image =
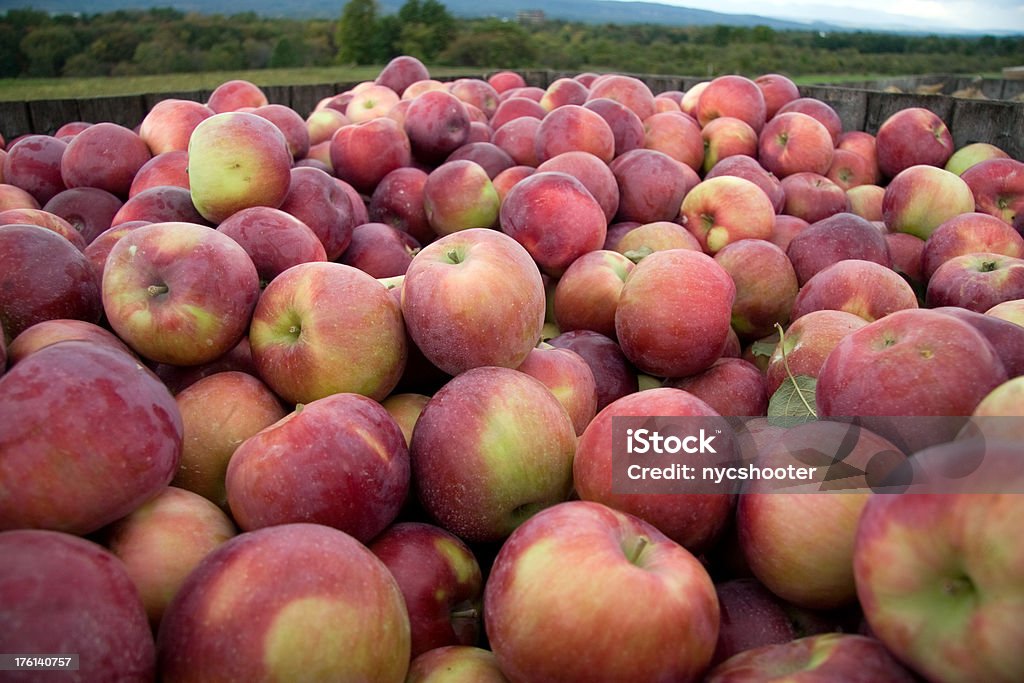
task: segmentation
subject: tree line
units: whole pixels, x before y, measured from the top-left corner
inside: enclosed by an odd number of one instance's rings
[[[407,53],[431,64],[483,68],[543,68],[584,71],[620,71],[702,76],[780,72],[793,76],[842,73],[855,74],[971,73],[988,72],[1019,63],[1024,52],[1024,36],[975,37],[866,32],[779,31],[765,26],[744,27],[732,26],[601,25],[549,20],[529,24],[497,19],[462,19],[453,17],[439,0],[408,0],[397,13],[383,14],[376,0],[348,0],[336,20],[271,18],[249,13],[231,15],[188,13],[172,9],[128,10],[96,14],[54,15],[31,9],[9,10],[0,17],[0,77],[77,77],[385,63],[394,56]]]

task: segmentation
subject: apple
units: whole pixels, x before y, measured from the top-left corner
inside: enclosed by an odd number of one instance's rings
[[[557,283],[554,296],[554,313],[559,329],[564,332],[581,329],[595,331],[607,336],[614,336],[614,314],[624,281],[634,266],[633,262],[618,252],[603,250],[595,250],[581,256],[570,265]]]
[[[875,185],[879,180],[877,166],[857,153],[847,149],[835,149],[833,153],[832,162],[825,176],[845,190],[862,185]]]
[[[284,417],[286,413],[279,400],[263,382],[247,373],[230,370],[211,374],[180,390],[175,397],[184,427],[184,439],[181,457],[172,484],[202,496],[223,509],[227,510],[227,496],[225,478],[228,464],[237,447],[248,438]]]
[[[545,294],[539,271],[527,250],[505,233],[477,228],[457,232],[439,239],[423,248],[408,267],[401,296],[401,309],[410,337],[431,363],[452,376],[478,366],[518,367],[539,340],[545,316]]]
[[[457,78],[448,84],[448,91],[465,103],[479,110],[485,120],[493,114],[498,104],[499,93],[486,81],[480,78],[469,77]]]
[[[45,228],[60,235],[69,241],[78,249],[83,251],[87,245],[83,236],[66,220],[56,215],[40,209],[29,209],[8,209],[0,212],[0,226],[9,225],[33,225]]]
[[[328,260],[335,260],[346,250],[350,243],[353,229],[356,225],[366,222],[365,209],[362,200],[350,185],[316,168],[293,168],[290,172],[290,182],[288,191],[279,209],[290,214],[306,224],[322,242]]]
[[[831,105],[819,99],[811,97],[799,97],[787,103],[778,110],[777,115],[793,112],[803,113],[810,116],[820,122],[828,130],[834,146],[838,146],[839,140],[843,132],[843,124],[839,115]]]
[[[217,230],[237,242],[251,258],[259,276],[260,284],[264,286],[289,267],[302,263],[328,260],[323,244],[314,232],[304,223],[289,213],[274,208],[258,206],[244,209],[233,214],[220,223]]]
[[[288,192],[292,159],[285,137],[275,125],[266,119],[251,113],[230,111],[217,114],[200,122],[193,131],[188,145],[190,190],[196,209],[210,222],[216,224],[237,211],[254,206],[280,207]]]
[[[857,315],[837,310],[817,310],[802,316],[786,328],[783,340],[777,345],[770,357],[766,371],[767,391],[769,396],[773,395],[792,373],[794,377],[801,376],[817,378],[821,368],[829,354],[841,340],[856,330],[867,325],[867,321]]]
[[[111,227],[127,222],[144,220],[150,222],[185,222],[206,225],[206,221],[194,206],[189,189],[176,186],[156,186],[140,192],[125,202],[111,220]]]
[[[682,223],[698,240],[705,251],[713,255],[727,245],[743,239],[767,239],[771,234],[774,223],[775,210],[767,194],[753,182],[740,177],[723,175],[701,182],[687,193],[681,204]]]
[[[215,114],[211,108],[199,102],[174,98],[167,98],[159,101],[150,108],[140,124],[138,132],[139,136],[147,145],[153,156],[168,152],[187,150],[190,137],[194,129],[199,123]]]
[[[501,202],[487,173],[481,165],[469,160],[456,160],[445,162],[429,173],[423,191],[423,207],[429,224],[439,236],[471,228],[490,228],[497,224]]]
[[[925,245],[923,257],[924,261],[923,267],[926,278],[930,278],[941,265],[952,258],[978,252],[995,253],[1018,258],[1024,257],[1024,238],[1015,230],[997,217],[987,214],[975,212],[967,212],[950,218],[936,228],[928,238]]]
[[[80,121],[70,121],[60,126],[54,133],[54,137],[63,138],[73,137],[93,124],[88,122]],[[9,144],[13,144],[13,139]]]
[[[183,150],[176,150],[155,155],[140,168],[133,179],[128,195],[129,199],[144,190],[161,186],[175,186],[189,189],[189,178],[187,170],[188,160],[187,152]]]
[[[127,197],[133,178],[140,168],[151,158],[152,154],[145,141],[132,130],[113,123],[105,122],[92,125],[74,137],[68,144],[61,158],[61,174],[66,188],[91,187],[105,190],[119,197]]]
[[[969,310],[959,306],[943,306],[934,308],[932,310],[954,316],[969,324],[982,334],[991,345],[1002,362],[1007,372],[1007,376],[1011,378],[1024,374],[1024,327],[1009,320],[998,318],[991,309],[983,313]]]
[[[893,178],[901,171],[912,166],[922,164],[940,167],[944,167],[954,150],[954,142],[951,134],[944,121],[936,113],[921,107],[908,107],[893,113],[881,124],[876,134],[876,147],[879,170],[885,178]]]
[[[728,334],[736,287],[728,273],[709,256],[691,250],[678,249],[654,253],[644,258],[629,274],[622,289],[615,315],[616,334],[624,355],[641,371],[660,377],[678,377],[693,374],[709,367],[720,355]]]
[[[61,160],[68,143],[55,137],[44,135],[29,135],[24,137],[10,147],[0,161],[0,182],[15,186],[27,192],[41,205],[45,205],[52,197],[66,188],[61,172]]]
[[[964,172],[961,177],[970,188],[974,196],[977,211],[995,216],[1002,219],[1020,232],[1022,231],[1022,222],[1021,215],[1024,210],[1024,163],[1016,160],[995,158],[980,162]]]
[[[960,176],[971,167],[982,161],[995,158],[1010,158],[1008,153],[996,146],[989,143],[978,142],[965,145],[957,149],[946,162],[944,169]]]
[[[390,109],[400,101],[400,96],[388,86],[379,84],[370,84],[363,88],[353,91],[353,96],[349,101],[344,113],[351,123],[356,124],[385,116]]]
[[[635,221],[641,224],[665,220],[674,220],[678,218],[683,199],[700,181],[699,175],[689,167],[656,150],[638,149],[627,152],[616,158],[610,165],[619,185],[620,199],[617,221]]]
[[[506,70],[493,73],[487,80],[496,91],[500,93],[516,88],[526,87],[526,83],[522,75],[516,72]]]
[[[808,172],[825,175],[832,166],[834,154],[834,143],[828,130],[821,122],[805,113],[795,111],[787,113],[780,113],[767,122],[759,135],[757,143],[757,157],[764,168],[781,178],[801,172]]]
[[[344,113],[330,107],[326,107],[312,111],[306,119],[306,124],[310,147],[310,153],[317,146],[330,141],[336,131],[342,127],[351,123]]]
[[[786,198],[783,212],[803,219],[810,223],[814,223],[837,213],[849,211],[849,205],[845,191],[826,177],[812,172],[798,172],[783,178],[781,184]]]
[[[219,84],[211,93],[206,103],[208,107],[216,113],[236,111],[243,108],[256,108],[267,105],[268,101],[264,92],[252,82],[242,79],[232,79]]]
[[[103,531],[103,544],[124,563],[127,573],[137,588],[151,626],[156,631],[168,604],[188,575],[206,555],[237,534],[235,526],[222,510],[201,496],[186,490],[171,486]]]
[[[772,233],[768,240],[785,251],[793,238],[801,232],[809,227],[809,223],[804,219],[784,214],[777,214],[774,219]]]
[[[508,679],[502,673],[492,652],[480,648],[469,646],[452,645],[434,649],[426,652],[411,661],[406,683],[460,683],[471,680],[475,683],[508,683]]]
[[[642,120],[635,112],[624,104],[608,97],[592,98],[584,103],[584,107],[598,113],[608,123],[612,130],[615,143],[615,157],[619,156],[631,150],[642,148],[645,135]]]
[[[67,221],[82,234],[88,244],[100,234],[111,227],[113,218],[123,204],[121,199],[102,189],[89,187],[76,187],[60,192],[44,205],[43,210],[59,216]]]
[[[681,162],[686,164],[696,171],[701,171],[704,158],[704,140],[701,134],[701,127],[694,119],[677,111],[672,111],[655,114],[644,121],[644,148],[661,151]]]
[[[183,365],[197,365],[217,358],[236,344],[245,333],[259,293],[259,278],[252,260],[241,246],[228,236],[204,226],[181,222],[163,222],[140,227],[121,238],[111,249],[106,261],[102,284],[103,309],[113,330],[139,354],[155,361]]]
[[[392,59],[381,70],[375,79],[375,83],[386,86],[401,96],[407,87],[417,81],[429,78],[429,72],[426,66],[416,57],[407,55],[401,55]]]
[[[890,231],[911,233],[925,240],[942,223],[961,214],[973,212],[975,208],[975,201],[970,188],[959,176],[934,166],[926,165],[916,165],[904,169],[895,176],[886,187],[882,206],[883,220]]]
[[[543,162],[536,168],[536,172],[561,172],[569,174],[579,180],[601,207],[605,215],[606,221],[611,221],[618,210],[620,197],[618,184],[614,174],[606,164],[594,155],[584,151],[568,151]]]
[[[417,159],[427,163],[436,163],[442,161],[456,149],[467,141],[470,129],[470,121],[468,112],[461,100],[451,93],[441,90],[431,90],[416,96],[407,110],[404,128],[409,140],[413,154]]]
[[[393,525],[374,540],[368,547],[387,567],[395,579],[403,595],[410,619],[412,659],[437,648],[475,645],[481,632],[483,580],[480,567],[472,551],[456,536],[438,527],[426,523],[406,522]]]
[[[641,121],[656,113],[654,100],[654,96],[648,85],[638,78],[632,76],[620,74],[606,74],[591,83],[588,101],[599,99],[610,99],[620,103],[635,113]]]
[[[359,269],[375,278],[383,278],[404,275],[415,254],[420,248],[419,243],[409,234],[382,223],[365,223],[354,228],[351,242],[339,262]]]
[[[1012,682],[1020,679],[1024,670],[1017,648],[1021,641],[1018,623],[1009,613],[1020,599],[1017,594],[1022,560],[1016,545],[1007,541],[1014,533],[1011,528],[1021,511],[1021,496],[995,493],[954,493],[942,495],[874,495],[863,512],[856,538],[854,565],[858,596],[869,626],[890,652],[930,680]]]
[[[929,308],[941,306],[956,306],[983,313],[1001,302],[1024,298],[1024,259],[995,253],[977,252],[954,257],[946,261],[936,269],[928,281],[925,300]]]
[[[165,614],[157,639],[158,667],[163,681],[181,681],[203,676],[221,680],[297,679],[313,672],[332,680],[372,680],[381,683],[403,683],[409,663],[410,641],[409,620],[399,588],[385,566],[371,552],[346,533],[315,524],[288,524],[238,535],[210,553],[188,577]]]
[[[466,160],[475,162],[483,168],[487,174],[488,178],[492,180],[501,172],[516,165],[515,162],[509,154],[490,141],[490,134],[488,133],[485,140],[469,142],[457,149],[448,157],[446,161]]]
[[[885,188],[874,184],[867,184],[848,188],[846,194],[849,206],[849,211],[869,221],[878,222],[883,222],[882,205],[885,193]]]
[[[766,122],[766,102],[762,91],[756,83],[745,77],[737,75],[725,75],[714,78],[701,92],[696,108],[696,117],[702,127],[715,118],[727,116],[741,119],[753,128],[756,133],[760,133]]]
[[[108,255],[114,244],[130,232],[143,226],[152,224],[148,221],[129,221],[109,228],[98,235],[84,248],[83,253],[92,265],[98,282],[102,282],[103,273]]]
[[[916,309],[918,305],[917,297],[910,285],[898,274],[890,268],[874,262],[857,259],[845,259],[837,262],[816,273],[801,287],[794,304],[790,319],[794,321],[812,311],[827,309],[846,311],[857,315],[871,322],[903,309]]]
[[[759,75],[754,80],[762,92],[765,102],[765,113],[766,121],[774,117],[781,107],[800,97],[799,89],[789,77],[775,73]]]
[[[254,109],[250,112],[270,121],[280,129],[285,138],[293,159],[301,159],[306,157],[309,151],[310,143],[310,134],[305,120],[293,108],[280,104],[268,104]]]
[[[305,522],[321,524],[342,530],[366,544],[391,524],[401,509],[409,490],[410,465],[408,448],[401,430],[387,411],[374,400],[353,393],[339,393],[306,403],[290,414],[245,439],[235,450],[227,464],[226,479],[227,500],[233,517],[241,529],[248,531],[274,525]]]
[[[707,172],[724,159],[736,156],[746,156],[753,157],[758,154],[758,133],[747,122],[735,117],[724,116],[713,119],[701,127],[701,134],[704,144],[704,152],[702,166],[703,171]]]
[[[605,242],[607,221],[602,208],[582,183],[565,172],[537,172],[517,183],[509,192],[501,204],[500,223],[502,231],[520,243],[544,272],[553,276],[560,276],[571,263],[584,254],[601,248]]]
[[[607,163],[614,158],[615,142],[612,130],[608,123],[597,113],[580,105],[563,105],[549,112],[542,120],[536,132],[535,147],[536,159],[541,163],[562,153],[569,151],[585,151],[593,154]]]
[[[384,176],[375,187],[370,200],[368,210],[370,220],[387,224],[396,229],[409,234],[422,245],[431,242],[436,236],[427,219],[423,199],[423,195],[428,173],[420,169],[412,167],[402,167],[394,170]]]
[[[848,335],[837,344],[820,369],[816,393],[816,405],[820,416],[891,415],[929,415],[946,416],[969,415],[984,396],[1007,378],[1006,370],[995,351],[983,335],[967,323],[942,313],[924,309],[894,312]]]
[[[580,355],[569,349],[554,347],[546,343],[542,343],[532,350],[517,370],[538,379],[552,392],[570,416],[576,436],[581,434],[597,412],[597,394],[596,381],[590,367]]]
[[[411,441],[412,432],[419,417],[430,398],[426,395],[415,393],[393,393],[382,401],[381,405],[386,409],[399,426],[402,431],[408,445]]]
[[[131,354],[131,350],[111,332],[99,325],[84,321],[72,319],[53,319],[37,323],[28,328],[15,337],[8,346],[0,345],[5,351],[7,360],[11,366],[35,352],[58,342],[72,340],[89,341]]]
[[[99,284],[92,266],[82,252],[67,239],[52,231],[36,225],[14,224],[0,227],[0,290],[6,294],[0,301],[0,321],[9,341],[34,324],[46,320],[62,318],[73,318],[97,323],[102,313]]]
[[[548,112],[538,101],[524,97],[511,97],[500,102],[489,121],[491,128],[495,131],[507,123],[518,118],[527,117],[542,120]]]
[[[168,364],[155,364],[153,371],[164,383],[171,392],[176,395],[201,379],[220,372],[239,371],[257,378],[258,375],[252,357],[251,347],[247,336],[241,339],[231,350],[210,362],[194,366],[179,366]]]
[[[667,380],[665,386],[681,389],[690,393],[707,403],[716,413],[726,416],[764,416],[767,412],[769,396],[767,392],[764,373],[750,361],[734,357],[721,357],[706,370],[692,376]]]
[[[727,245],[715,254],[714,260],[732,277],[736,290],[731,316],[731,324],[736,333],[747,339],[764,337],[774,333],[776,324],[786,325],[799,288],[798,274],[786,253],[773,243],[759,239],[743,239]]]
[[[350,392],[366,395],[378,400],[387,396],[396,385],[405,367],[407,350],[401,312],[386,288],[369,275],[353,267],[331,262],[313,262],[293,266],[276,277],[263,291],[253,313],[249,334],[253,357],[260,376],[279,396],[292,403],[305,403],[337,393]]]
[[[597,409],[599,411],[615,400],[638,390],[638,377],[635,369],[629,363],[618,344],[612,339],[598,332],[586,329],[579,329],[561,333],[547,342],[557,348],[566,348],[579,354],[589,366],[594,376],[598,394]]]
[[[413,433],[410,449],[416,494],[423,507],[442,527],[468,541],[484,542],[504,540],[518,525],[540,510],[567,499],[572,486],[572,463],[577,440],[570,416],[547,387],[537,379],[516,370],[498,367],[477,367],[460,373],[435,393],[419,417]]]
[[[332,166],[337,177],[349,183],[361,192],[371,193],[382,178],[392,171],[412,164],[412,149],[409,138],[402,125],[389,118],[377,118],[359,124],[355,123],[341,127],[331,138],[330,154]]]
[[[24,655],[77,656],[71,673],[66,678],[91,681],[110,680],[140,683],[154,680],[156,656],[153,637],[137,590],[122,563],[105,549],[93,542],[67,534],[52,531],[19,530],[0,533],[0,625],[3,629],[3,648]],[[24,667],[21,673],[5,672],[5,678],[26,680],[61,676],[28,672]]]
[[[511,681],[548,680],[601,682],[622,680],[653,681],[696,681],[704,673],[713,655],[718,629],[718,603],[710,576],[693,555],[642,520],[595,503],[576,501],[556,506],[531,518],[512,535],[499,551],[485,589],[485,623],[490,642],[501,669]],[[542,625],[556,625],[557,638]]]
[[[767,170],[754,158],[746,155],[734,155],[725,158],[715,164],[705,175],[705,181],[722,175],[735,176],[751,181],[761,188],[770,199],[777,215],[783,210],[785,202],[785,196],[780,182],[776,176]]]
[[[854,214],[845,212],[835,214],[814,223],[794,237],[787,248],[786,253],[792,264],[801,286],[819,272],[840,261],[854,259],[873,262],[891,268],[892,260],[885,236],[868,221]]]
[[[984,314],[1011,322],[1019,326],[1024,327],[1024,299],[1017,299],[999,303],[988,310]]]
[[[0,529],[43,528],[78,534],[89,534],[127,514],[168,485],[178,464],[182,445],[182,423],[179,411],[166,387],[133,357],[123,351],[89,341],[64,341],[41,349],[22,359],[0,378],[0,449],[4,454],[0,475],[5,484],[0,500]],[[118,429],[97,431],[96,426],[118,422]]]
[[[511,156],[516,164],[536,167],[540,162],[537,157],[535,139],[541,123],[540,119],[529,116],[521,116],[511,120],[495,129],[492,140],[494,144]]]
[[[631,259],[639,260],[643,257],[655,251],[680,248],[702,251],[701,245],[697,238],[689,231],[678,223],[667,221],[658,221],[634,227],[625,232],[620,238],[606,241],[606,245],[613,246],[614,250],[625,255]]]
[[[767,645],[740,653],[722,663],[710,672],[704,683],[730,683],[736,681],[751,683],[768,683],[773,681],[798,680],[808,683],[823,683],[840,680],[850,683],[873,683],[879,681],[890,683],[915,683],[918,679],[912,672],[905,669],[886,647],[875,638],[849,633],[829,633],[803,637],[788,642]]]

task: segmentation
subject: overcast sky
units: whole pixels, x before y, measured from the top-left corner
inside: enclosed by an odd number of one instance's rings
[[[807,21],[819,20],[834,23],[852,23],[865,26],[898,25],[921,30],[940,28],[950,29],[1017,31],[1024,32],[1024,3],[1020,0],[996,0],[978,1],[956,0],[710,0],[652,0],[657,2],[727,13],[754,14]]]

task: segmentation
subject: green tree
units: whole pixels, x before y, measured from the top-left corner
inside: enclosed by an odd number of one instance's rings
[[[517,68],[533,64],[536,58],[536,51],[530,35],[522,27],[512,23],[491,19],[476,24],[468,31],[458,36],[438,58],[444,64],[463,66]]]
[[[376,0],[349,0],[344,7],[336,31],[335,41],[338,47],[337,60],[343,64],[372,64],[382,61],[382,47],[380,38],[379,9]]]
[[[47,26],[33,30],[21,40],[20,47],[27,61],[26,73],[30,76],[41,77],[54,77],[60,75],[66,61],[80,50],[76,34],[72,29],[64,26]]]

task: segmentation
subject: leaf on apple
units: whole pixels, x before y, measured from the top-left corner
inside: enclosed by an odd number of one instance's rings
[[[794,376],[790,375],[782,383],[770,399],[767,414],[768,420],[771,425],[789,428],[808,422],[815,421],[817,417],[812,407],[815,403],[816,378],[803,375]]]
[[[778,334],[753,342],[750,348],[751,354],[756,357],[761,356],[767,358],[772,358],[780,340],[780,338]]]

